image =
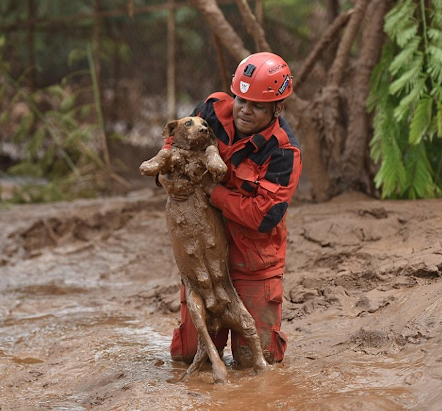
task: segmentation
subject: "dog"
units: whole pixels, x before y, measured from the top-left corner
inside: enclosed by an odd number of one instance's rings
[[[139,168],[142,175],[151,176],[159,176],[160,183],[167,191],[166,215],[167,225],[175,259],[186,291],[187,305],[193,322],[198,332],[198,350],[184,377],[197,374],[208,357],[212,365],[212,375],[215,383],[226,383],[228,375],[227,369],[210,337],[210,333],[216,334],[222,327],[233,329],[245,339],[252,353],[252,361],[255,372],[263,371],[267,366],[254,320],[244,305],[233,286],[228,269],[228,245],[220,212],[212,206],[202,188],[208,180],[218,183],[227,171],[227,167],[219,155],[216,137],[205,120],[199,117],[187,117],[169,122],[164,128],[163,137],[173,136],[172,149],[162,148],[155,157],[142,163]]]

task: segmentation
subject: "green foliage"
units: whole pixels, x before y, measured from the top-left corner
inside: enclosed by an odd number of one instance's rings
[[[94,98],[98,94],[96,82],[92,81],[92,85],[77,89],[69,83],[76,76],[72,73],[60,83],[30,93],[26,87],[9,76],[7,71],[2,71],[9,87],[13,89],[14,96],[2,114],[0,121],[6,123],[17,104],[25,108],[16,127],[12,127],[11,138],[21,152],[21,161],[7,170],[9,176],[23,177],[37,181],[37,184],[23,184],[14,193],[12,202],[43,202],[74,199],[80,197],[93,197],[106,192],[110,181],[108,164],[100,156],[100,137],[104,132],[104,123],[102,119],[100,101]],[[42,185],[37,179],[45,179],[47,183]],[[91,68],[89,75],[93,81],[94,76]]]
[[[372,160],[380,166],[375,178],[376,187],[382,190],[382,198],[430,198],[440,196],[442,187],[441,177],[442,151],[440,150],[442,137],[442,1],[438,0],[427,1],[421,0],[399,0],[385,17],[384,29],[389,38],[384,47],[381,61],[372,73],[371,92],[367,105],[369,111],[374,111],[374,132],[370,147]]]

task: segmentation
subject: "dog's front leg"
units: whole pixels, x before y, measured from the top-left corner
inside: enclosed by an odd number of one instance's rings
[[[166,149],[162,148],[154,157],[149,160],[145,161],[140,165],[139,169],[141,174],[147,176],[155,176],[160,173],[165,173],[169,170],[171,162],[172,156],[172,152],[170,149]]]
[[[221,157],[219,153],[218,147],[211,145],[206,148],[205,152],[206,156],[206,166],[208,170],[211,174],[214,180],[217,184],[221,180],[227,171],[227,167]]]

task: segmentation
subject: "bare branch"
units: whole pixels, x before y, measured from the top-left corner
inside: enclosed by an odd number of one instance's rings
[[[263,29],[258,22],[255,16],[249,6],[247,0],[236,0],[236,3],[240,12],[248,32],[254,38],[257,51],[271,51],[271,48],[266,39],[264,30]]]
[[[214,35],[236,60],[240,61],[252,53],[245,48],[243,42],[232,27],[228,22],[216,2],[216,0],[191,0],[195,7],[202,13],[210,27]]]
[[[340,9],[340,5],[339,0],[326,0],[327,12],[327,20],[330,25],[337,17],[338,17]]]
[[[334,40],[337,34],[341,29],[348,21],[353,11],[354,10],[349,10],[349,11],[342,13],[327,29],[320,40],[307,58],[300,70],[298,72],[293,81],[293,88],[296,90],[306,79],[311,72],[314,65],[319,58],[323,52]]]
[[[371,0],[359,0],[356,5],[338,48],[337,54],[331,69],[329,77],[329,85],[339,86],[342,82],[344,75],[345,69],[349,56],[352,45],[360,29],[364,14],[370,1]]]

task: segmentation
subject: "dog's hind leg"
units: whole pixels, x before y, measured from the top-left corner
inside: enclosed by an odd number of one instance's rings
[[[256,328],[255,321],[240,299],[239,296],[237,301],[229,306],[230,310],[226,313],[226,317],[228,317],[227,323],[230,328],[234,330],[243,337],[252,353],[252,364],[255,372],[257,373],[266,369],[268,365],[264,357],[260,339]]]
[[[198,337],[198,344],[197,351],[192,363],[189,367],[186,373],[190,376],[195,374],[198,373],[201,368],[206,361],[208,357],[208,354],[203,340],[201,336],[199,334]]]
[[[221,359],[209,333],[206,323],[207,317],[206,319],[207,312],[203,300],[200,295],[193,290],[191,284],[185,284],[186,290],[187,305],[193,322],[199,334],[199,338],[204,342],[205,350],[212,364],[212,375],[215,383],[224,383],[227,379],[227,368]],[[200,361],[199,356],[197,361]]]

